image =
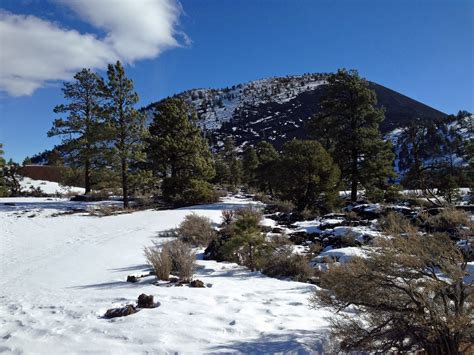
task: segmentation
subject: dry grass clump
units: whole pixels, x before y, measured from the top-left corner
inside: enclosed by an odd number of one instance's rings
[[[270,205],[274,207],[277,211],[287,213],[294,211],[296,208],[296,207],[292,201],[286,200],[275,200],[271,202]]]
[[[254,194],[254,199],[261,202],[265,204],[272,204],[273,202],[273,200],[266,194],[259,192],[258,192]]]
[[[178,239],[183,242],[190,244],[194,246],[208,246],[210,242],[216,238],[217,234],[216,230],[212,227],[212,223],[210,219],[206,217],[198,215],[194,213],[193,214],[187,215],[179,226],[177,230]]]
[[[436,230],[443,231],[457,229],[462,226],[472,226],[472,222],[468,213],[462,210],[453,208],[446,208],[436,215],[430,216],[426,219],[426,223],[428,227]]]
[[[418,230],[416,226],[414,225],[405,217],[402,214],[394,212],[390,212],[386,215],[379,219],[379,225],[384,233],[390,235],[411,235],[416,234]]]
[[[181,281],[188,282],[191,280],[194,272],[194,265],[196,257],[194,252],[188,244],[184,243],[179,240],[175,240],[167,243],[167,247],[169,248],[169,253],[171,257],[172,265],[172,273],[177,275]]]
[[[166,281],[169,280],[170,273],[178,276],[181,281],[185,282],[189,282],[192,278],[194,271],[195,253],[189,245],[178,240],[167,242],[162,245],[155,243],[153,247],[146,247],[144,251],[148,264],[152,266],[158,279]]]
[[[172,264],[171,255],[170,257],[169,249],[165,243],[160,249],[156,243],[154,247],[144,247],[144,253],[148,264],[154,269],[157,279],[161,280],[168,281],[171,272]]]

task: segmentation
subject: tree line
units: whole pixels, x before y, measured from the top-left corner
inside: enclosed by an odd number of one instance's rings
[[[338,190],[350,190],[350,201],[357,201],[359,189],[364,189],[366,196],[373,200],[388,198],[395,189],[394,150],[390,141],[384,141],[379,127],[384,119],[384,109],[378,107],[375,93],[357,71],[341,69],[326,76],[327,90],[320,103],[322,109],[311,120],[307,128],[311,139],[289,141],[279,153],[269,142],[263,141],[254,147],[248,146],[242,151],[236,147],[232,138],[228,137],[219,151],[211,151],[208,137],[198,127],[196,114],[179,98],[168,98],[155,105],[151,115],[146,118],[145,111],[136,109],[139,98],[121,63],[109,64],[105,79],[85,68],[75,75],[73,81],[64,83],[62,90],[66,103],[55,107],[54,112],[62,116],[54,120],[48,136],[62,136],[61,145],[51,152],[49,158],[72,168],[70,178],[77,182],[80,171],[86,196],[91,192],[120,186],[125,208],[129,206],[130,197],[136,195],[159,195],[165,203],[177,205],[190,203],[209,202],[216,200],[215,184],[230,189],[244,186],[254,191],[260,191],[291,202],[301,211],[307,208],[331,209],[337,201]],[[448,124],[454,121],[463,122],[472,133],[472,120],[468,112],[460,112],[457,116],[431,121],[416,120],[403,130],[396,143],[398,167],[407,172],[400,180],[404,187],[422,189],[435,196],[432,188],[438,188],[449,203],[455,200],[456,187],[472,185],[472,158],[470,170],[459,166],[455,161],[460,155],[468,161],[472,151],[472,141],[466,140]],[[438,154],[452,159],[425,163]]]

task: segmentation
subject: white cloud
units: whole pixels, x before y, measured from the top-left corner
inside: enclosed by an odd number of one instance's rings
[[[69,7],[85,21],[107,33],[102,39],[92,34],[84,34],[72,29],[66,29],[57,24],[31,16],[18,15],[6,12],[0,12],[0,90],[14,96],[30,95],[37,89],[50,81],[70,79],[74,73],[84,67],[96,69],[105,68],[106,64],[119,59],[127,63],[156,57],[165,49],[178,46],[176,27],[181,11],[179,4],[174,0],[77,0],[73,1],[57,0],[61,3]]]

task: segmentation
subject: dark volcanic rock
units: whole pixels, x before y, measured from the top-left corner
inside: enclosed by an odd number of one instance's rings
[[[138,282],[138,278],[136,276],[132,275],[128,275],[127,278],[127,282],[135,283]]]
[[[191,282],[189,285],[190,287],[197,288],[205,288],[205,287],[204,283],[200,280],[197,279],[192,281]]]
[[[302,245],[306,243],[307,242],[313,242],[318,236],[318,234],[314,233],[308,234],[310,233],[302,232],[296,232],[290,234],[289,238],[292,243],[298,245]]]
[[[151,295],[141,294],[140,296],[139,294],[137,306],[140,308],[155,308],[156,306],[155,302],[154,304],[154,299],[153,295]]]
[[[113,318],[127,316],[135,313],[138,312],[138,311],[135,306],[131,305],[127,305],[123,307],[108,309],[104,315],[103,317],[108,319]]]

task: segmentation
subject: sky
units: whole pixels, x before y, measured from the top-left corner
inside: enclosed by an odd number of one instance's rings
[[[191,88],[219,88],[262,78],[316,72],[331,72],[343,67],[357,69],[362,76],[446,113],[455,113],[460,109],[474,112],[474,2],[469,0],[194,0],[27,0],[0,0],[0,142],[4,144],[5,157],[19,161],[60,143],[60,138],[48,138],[47,133],[57,115],[53,113],[54,106],[64,102],[61,91],[62,83],[69,80],[83,67],[92,68],[104,77],[107,64],[121,59],[140,97],[139,107]]]

